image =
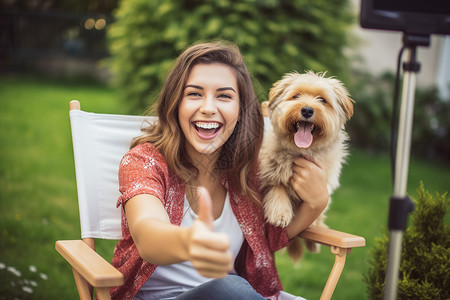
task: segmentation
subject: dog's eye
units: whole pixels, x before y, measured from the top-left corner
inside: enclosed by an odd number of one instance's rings
[[[323,103],[327,103],[326,99],[325,99],[322,97],[318,97],[318,100]]]
[[[295,94],[293,97],[292,95],[292,99],[299,99],[302,95],[302,93],[297,93],[299,94]]]

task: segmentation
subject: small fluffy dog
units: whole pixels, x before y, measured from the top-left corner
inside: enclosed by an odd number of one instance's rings
[[[304,74],[289,73],[275,83],[269,93],[269,100],[266,104],[272,128],[266,130],[260,156],[260,170],[259,174],[263,188],[268,192],[263,200],[265,216],[269,222],[277,226],[285,227],[290,223],[294,212],[302,201],[290,185],[289,181],[293,174],[292,168],[293,159],[300,156],[310,158],[319,163],[327,170],[327,187],[330,195],[338,187],[341,168],[347,154],[347,148],[346,143],[348,136],[344,130],[345,123],[353,114],[353,102],[342,82],[333,78],[325,78],[324,73],[315,73],[310,71]],[[297,239],[288,249],[289,255],[294,261],[299,259],[303,252],[301,245]],[[319,246],[314,243],[307,243],[307,248],[312,252],[319,252]],[[325,217],[323,213],[313,224],[326,226],[323,221]]]

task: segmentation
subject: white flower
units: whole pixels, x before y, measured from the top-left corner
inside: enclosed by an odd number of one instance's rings
[[[38,285],[38,283],[36,281],[30,280],[29,284],[34,287],[37,287]]]
[[[33,289],[32,288],[27,286],[23,286],[22,289],[24,292],[32,294],[30,293],[33,293]]]
[[[6,268],[6,264],[0,262],[0,269],[5,269]]]
[[[40,277],[44,280],[47,280],[48,278],[48,276],[46,274],[42,273],[40,273]]]
[[[34,273],[35,272],[37,272],[37,268],[33,265],[30,265],[29,268],[30,271]]]
[[[22,277],[20,276],[22,275],[20,271],[13,267],[7,267],[7,270],[12,273],[18,277]]]

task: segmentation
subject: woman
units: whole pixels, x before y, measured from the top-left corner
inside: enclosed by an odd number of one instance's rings
[[[292,222],[285,229],[265,223],[261,202],[261,194],[257,178],[257,158],[263,135],[263,118],[246,66],[237,47],[223,42],[196,44],[185,50],[177,60],[162,89],[157,104],[158,122],[146,129],[144,134],[134,141],[130,150],[123,158],[119,172],[120,190],[122,194],[118,201],[118,206],[122,205],[122,237],[115,250],[113,263],[125,276],[125,285],[112,290],[112,297],[116,299],[243,299],[276,299],[281,289],[281,284],[276,270],[273,253],[289,244],[289,240],[310,225],[327,205],[326,173],[315,163],[299,157],[293,166],[294,174],[291,183],[298,195],[304,200]]]

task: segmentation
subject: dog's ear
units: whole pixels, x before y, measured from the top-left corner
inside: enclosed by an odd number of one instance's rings
[[[294,73],[289,73],[291,74],[286,74],[283,78],[273,84],[273,85],[269,92],[269,106],[271,106],[276,98],[278,98],[285,90],[291,83],[294,77]]]
[[[341,104],[343,108],[346,115],[348,121],[353,115],[354,111],[354,104],[353,106],[354,100],[347,95],[341,102]]]
[[[354,111],[353,103],[355,102],[349,95],[347,90],[342,83],[338,80],[333,78],[334,82],[334,91],[337,97],[338,102],[341,107],[343,110],[348,121],[353,115]]]
[[[263,101],[261,104],[261,110],[264,117],[267,117],[268,115],[268,101]]]

